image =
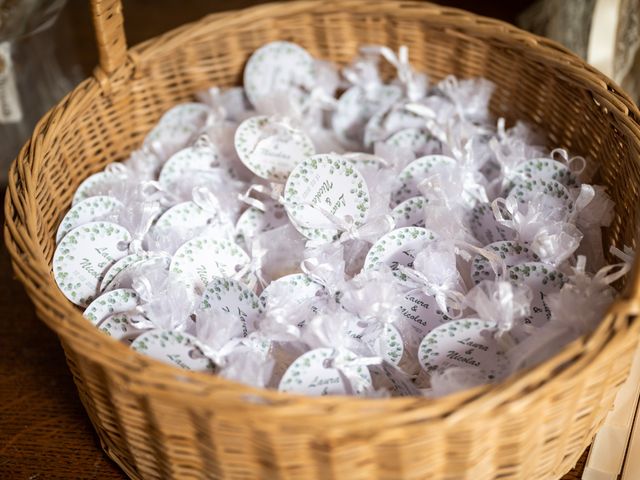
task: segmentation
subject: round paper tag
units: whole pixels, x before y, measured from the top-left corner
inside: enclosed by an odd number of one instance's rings
[[[259,234],[279,227],[288,223],[288,218],[284,206],[272,200],[263,201],[266,207],[266,211],[262,211],[255,207],[250,207],[239,217],[235,227],[237,244],[244,244],[247,248],[250,247],[252,240]]]
[[[392,147],[402,149],[409,150],[416,155],[426,154],[425,150],[432,138],[430,134],[425,130],[421,128],[407,128],[399,131],[388,138],[384,143]]]
[[[255,323],[262,313],[261,303],[257,295],[238,282],[227,278],[213,278],[207,286],[203,294],[200,308],[204,310],[209,309],[214,309],[215,311],[228,313],[236,317],[242,325],[243,336],[246,337],[257,328]]]
[[[106,290],[113,290],[117,288],[132,288],[136,279],[144,277],[149,273],[153,275],[160,271],[168,272],[171,261],[171,256],[161,252],[144,252],[140,259],[121,269],[116,274],[106,287]]]
[[[71,301],[77,305],[86,306],[92,301],[98,292],[98,288],[108,267],[127,254],[128,245],[131,241],[131,236],[127,230],[120,226],[109,222],[90,222],[73,230],[66,235],[57,246],[53,260],[54,277],[62,293]]]
[[[525,318],[524,322],[535,327],[539,327],[545,324],[551,317],[551,312],[546,301],[546,296],[550,293],[559,291],[565,282],[565,278],[562,273],[547,265],[539,262],[529,262],[516,265],[508,269],[506,277],[515,285],[525,285],[529,287],[534,295],[531,304],[531,312],[529,316]],[[517,339],[522,337],[519,333],[515,331],[514,335]]]
[[[81,201],[76,204],[67,212],[59,226],[56,236],[56,242],[59,243],[62,238],[73,229],[84,224],[102,219],[124,207],[123,204],[118,200],[111,196],[94,196]]]
[[[364,145],[368,148],[378,141],[383,141],[387,139],[392,135],[402,130],[410,128],[422,128],[425,124],[425,119],[401,107],[393,107],[387,110],[379,110],[367,123],[364,133]]]
[[[554,160],[545,158],[539,158],[522,162],[514,171],[510,179],[514,184],[519,183],[525,179],[536,179],[553,180],[567,187],[571,187],[581,185],[575,174],[564,164]]]
[[[285,92],[291,96],[293,101],[300,106],[309,94],[305,90],[311,90],[314,83],[315,68],[313,59],[309,53],[301,47],[291,42],[276,41],[267,44],[256,50],[249,59],[244,70],[244,86],[247,97],[254,106],[260,104],[261,101],[277,92]]]
[[[520,204],[525,205],[537,197],[544,195],[549,203],[550,208],[557,206],[566,208],[570,210],[573,209],[573,200],[566,187],[554,180],[539,179],[534,178],[525,180],[516,184],[510,192],[507,198],[515,198]]]
[[[135,350],[163,362],[177,366],[186,370],[204,372],[215,373],[216,367],[211,360],[204,356],[198,348],[198,340],[190,334],[178,332],[155,329],[142,334],[132,343],[131,347]]]
[[[462,319],[449,322],[438,327],[427,334],[420,344],[418,355],[421,366],[428,373],[436,372],[440,373],[451,367],[457,367],[476,370],[489,381],[499,378],[505,371],[508,365],[504,353],[493,336],[496,327],[494,323],[473,319]]]
[[[170,232],[174,230],[182,231],[202,228],[208,225],[213,229],[215,228],[215,234],[219,233],[222,238],[233,239],[233,224],[215,212],[208,210],[202,208],[192,201],[188,201],[177,204],[170,208],[159,217],[153,228],[155,233],[164,232]]]
[[[451,320],[447,313],[442,311],[439,307],[434,297],[425,293],[420,290],[412,290],[404,297],[399,306],[402,316],[413,328],[420,336],[421,338],[434,329]]]
[[[114,187],[122,182],[123,178],[122,174],[110,171],[103,171],[94,174],[85,179],[78,187],[73,197],[72,204],[74,206],[91,197],[98,196],[106,196],[113,191]]]
[[[140,252],[127,255],[115,262],[105,271],[103,279],[100,284],[100,291],[105,292],[114,288],[109,285],[118,274],[130,266],[145,259],[149,258],[149,252]]]
[[[404,343],[400,333],[395,326],[387,323],[377,339],[379,343],[378,347],[379,349],[376,353],[381,355],[384,360],[394,365],[398,365],[402,359],[404,352]],[[346,333],[352,338],[361,341],[366,325],[361,325],[358,323],[352,323]]]
[[[539,262],[539,257],[525,244],[515,241],[499,241],[488,245],[484,248],[497,255],[503,260],[507,268],[526,262]],[[473,260],[471,267],[471,277],[475,284],[477,284],[484,280],[494,280],[496,276],[488,259],[480,255],[476,255]]]
[[[201,103],[184,103],[175,106],[166,112],[155,127],[149,132],[144,141],[144,146],[151,147],[158,143],[162,145],[170,155],[185,146],[194,139],[204,127],[211,112],[210,108],[206,105]]]
[[[373,172],[378,172],[379,170],[388,166],[386,160],[381,157],[371,154],[356,152],[351,152],[343,154],[343,158],[355,167],[365,178],[367,177],[366,173],[370,171]]]
[[[209,283],[216,277],[231,277],[247,265],[250,261],[249,257],[239,246],[232,242],[224,239],[218,239],[207,237],[198,237],[183,244],[176,252],[171,262],[170,271],[178,275],[182,282],[189,287],[193,288],[197,294],[201,294]]]
[[[332,227],[328,218],[323,211],[342,219],[351,217],[356,225],[360,225],[366,220],[370,203],[369,193],[364,178],[348,161],[336,154],[319,154],[311,157],[298,164],[289,177],[284,192],[286,208],[294,226],[306,237],[313,240],[331,241],[337,236],[337,229]]]
[[[343,368],[344,376],[325,361],[331,358],[335,350],[331,348],[318,348],[305,353],[293,362],[282,377],[278,389],[282,392],[299,393],[312,396],[343,395],[348,392],[347,388],[342,377],[346,376],[352,383],[351,385],[356,395],[364,395],[371,387],[371,376],[367,367],[359,365],[348,366],[348,362],[355,360],[356,356],[349,352],[339,352],[336,358],[336,362],[346,364]]]
[[[370,91],[366,91],[358,86],[353,86],[345,91],[338,100],[337,107],[332,118],[332,128],[340,138],[348,142],[361,143],[366,124],[373,115],[380,111],[385,111],[402,97],[402,89],[395,85],[380,85],[379,87]]]
[[[100,325],[103,320],[109,316],[115,314],[129,311],[134,309],[139,303],[139,298],[136,292],[131,289],[116,289],[103,294],[96,298],[87,308],[82,315],[95,325]]]
[[[392,210],[391,215],[394,219],[396,228],[409,227],[407,226],[425,227],[425,207],[429,201],[424,197],[418,196],[407,199],[401,203]]]
[[[317,313],[317,307],[313,300],[325,294],[324,286],[312,281],[310,277],[304,274],[299,273],[284,276],[271,282],[263,291],[260,297],[262,304],[267,308],[269,297],[276,291],[282,292],[287,291],[287,301],[298,305],[307,304],[307,311],[300,311],[300,320],[297,324],[298,328],[302,326]]]
[[[432,168],[437,165],[455,165],[455,160],[449,157],[441,155],[430,155],[421,157],[412,162],[403,169],[399,175],[398,178],[401,183],[401,187],[392,194],[392,206],[396,206],[409,198],[421,195],[418,185],[428,176]]]
[[[139,315],[126,312],[119,312],[108,317],[100,324],[99,329],[114,339],[125,343],[130,344],[141,334],[148,330],[148,328],[139,328],[135,325],[135,321],[137,318],[142,319]]]
[[[402,281],[406,281],[406,275],[398,270],[398,266],[412,267],[416,254],[424,249],[427,243],[435,240],[435,235],[430,231],[424,228],[414,227],[403,227],[388,233],[375,242],[369,251],[366,257],[363,270],[371,270],[376,268],[380,265],[385,265],[391,268],[396,276]]]
[[[260,177],[277,182],[284,182],[296,165],[304,159],[313,155],[315,150],[311,139],[301,130],[280,126],[272,119],[266,116],[254,116],[241,123],[235,134],[235,147],[240,159],[247,168]]]
[[[516,235],[515,231],[499,224],[496,219],[490,204],[482,203],[478,203],[469,213],[469,224],[471,231],[474,236],[481,244],[486,245],[501,241],[514,239]]]
[[[190,172],[206,171],[211,170],[217,165],[219,157],[217,150],[212,144],[208,143],[202,145],[198,145],[180,150],[169,158],[161,170],[158,180],[161,185],[166,188],[173,188],[180,183],[183,176]]]

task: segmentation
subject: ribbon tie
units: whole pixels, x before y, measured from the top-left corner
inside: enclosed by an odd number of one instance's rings
[[[222,210],[221,205],[217,197],[206,187],[195,187],[192,191],[192,198],[194,203],[203,210],[211,215],[211,218],[217,218],[220,214]]]
[[[550,158],[566,165],[572,173],[579,177],[585,170],[587,165],[586,159],[584,157],[580,156],[569,157],[567,150],[561,148],[557,148],[551,151]]]
[[[582,255],[577,257],[576,265],[573,269],[573,274],[571,278],[576,287],[586,292],[594,288],[598,289],[610,285],[625,276],[631,270],[631,262],[624,261],[620,263],[605,266],[599,270],[591,277],[586,271],[586,257]],[[612,254],[614,250],[621,253],[616,247],[611,248]]]
[[[153,201],[151,202],[145,201],[142,208],[142,212],[140,212],[140,220],[134,226],[131,232],[132,239],[128,246],[130,254],[138,254],[144,251],[143,242],[146,235],[152,226],[156,218],[156,215],[159,210],[159,202]]]
[[[415,284],[420,286],[416,289],[421,291],[426,295],[434,297],[438,306],[443,313],[453,319],[457,319],[461,317],[464,311],[464,295],[458,291],[452,290],[451,286],[444,284],[438,284],[433,282],[425,275],[421,272],[405,266],[400,265],[397,269]]]
[[[205,343],[198,340],[194,345],[194,350],[210,360],[216,366],[216,370],[223,368],[227,365],[227,357],[238,347],[245,344],[244,338],[232,338],[224,344],[221,348],[216,350]]]
[[[362,357],[354,356],[352,352],[342,348],[334,348],[330,356],[323,361],[323,366],[328,369],[335,369],[338,373],[343,383],[346,395],[353,395],[365,389],[370,386],[369,382],[362,378],[355,367],[362,366],[367,367],[373,365],[378,365],[382,364],[383,360],[380,356]]]
[[[275,137],[278,141],[285,141],[289,139],[291,135],[299,132],[299,130],[294,126],[293,121],[290,117],[273,115],[273,116],[269,117],[267,124],[261,127],[261,132],[249,154],[252,155],[257,151],[259,146],[265,142],[265,141]]]
[[[251,185],[245,193],[238,195],[238,199],[242,202],[263,212],[267,212],[267,205],[262,201],[257,199],[252,196],[253,193],[259,193],[274,201],[284,205],[285,203],[282,193],[284,188],[284,184],[270,183],[270,186],[268,186],[257,184]]]

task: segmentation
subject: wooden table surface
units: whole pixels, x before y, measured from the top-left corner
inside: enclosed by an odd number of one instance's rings
[[[2,245],[0,254],[0,479],[54,479],[77,478],[110,480],[126,478],[119,468],[102,453],[96,436],[78,398],[74,384],[65,364],[64,355],[55,335],[37,319],[32,304],[21,286],[13,277],[8,254]],[[200,0],[123,0],[129,43],[133,44],[215,10],[240,7],[262,2],[248,0],[205,2]],[[80,46],[76,54],[87,72],[96,64],[96,52],[89,20],[88,1],[70,0],[60,20],[71,26],[75,44]],[[481,2],[459,0],[440,2],[511,21],[530,1]],[[577,467],[565,476],[566,480],[580,478],[586,456],[586,451]]]

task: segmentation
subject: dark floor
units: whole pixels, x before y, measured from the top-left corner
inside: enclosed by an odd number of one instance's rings
[[[75,387],[66,367],[62,350],[54,334],[37,319],[32,306],[21,285],[13,279],[7,252],[3,247],[0,251],[0,372],[0,478],[15,479],[56,479],[60,478],[119,479],[124,477],[117,467],[103,455],[95,435],[76,394]],[[129,44],[134,44],[213,11],[262,3],[250,0],[219,1],[185,0],[123,0]],[[70,0],[61,20],[70,25],[75,45],[79,46],[77,54],[88,75],[97,59],[89,17],[88,1]],[[532,1],[454,1],[437,2],[467,9],[513,22],[519,11]],[[566,479],[579,479],[586,456],[583,457],[576,470],[567,475]]]

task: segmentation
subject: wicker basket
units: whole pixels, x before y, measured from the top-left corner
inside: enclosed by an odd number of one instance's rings
[[[210,85],[238,85],[247,55],[266,42],[282,38],[298,42],[315,55],[341,63],[351,60],[360,44],[409,45],[412,63],[436,80],[450,73],[463,77],[484,76],[498,84],[491,110],[510,119],[526,119],[548,132],[549,146],[564,146],[599,163],[599,178],[616,202],[616,217],[605,237],[608,244],[634,244],[640,179],[640,111],[612,82],[555,43],[530,35],[509,25],[456,10],[422,3],[355,0],[272,4],[237,12],[213,15],[127,50],[119,0],[92,0],[101,66],[42,119],[11,169],[6,205],[6,241],[17,277],[23,282],[41,318],[59,335],[82,400],[108,455],[134,478],[398,479],[548,479],[558,477],[573,466],[601,424],[627,371],[638,339],[639,270],[595,333],[572,344],[548,362],[498,386],[478,388],[438,400],[422,398],[360,399],[346,397],[308,398],[249,388],[217,377],[181,371],[141,355],[101,334],[58,291],[51,270],[56,228],[81,180],[113,161],[124,159],[166,109]]]

